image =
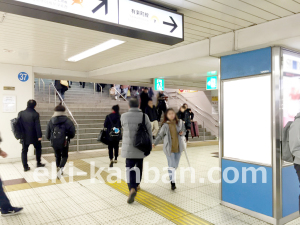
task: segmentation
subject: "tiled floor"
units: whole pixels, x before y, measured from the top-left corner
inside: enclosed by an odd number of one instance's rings
[[[176,191],[171,191],[169,183],[165,184],[160,180],[154,183],[145,183],[146,179],[150,180],[154,178],[154,171],[145,176],[141,185],[142,189],[135,203],[131,205],[126,204],[127,196],[122,193],[124,182],[118,185],[109,185],[96,179],[94,183],[87,177],[74,178],[74,183],[59,183],[52,185],[47,184],[37,186],[33,176],[33,171],[26,173],[22,171],[21,163],[1,164],[0,168],[2,179],[6,180],[26,178],[27,186],[17,186],[18,191],[10,191],[14,188],[8,188],[7,194],[14,205],[24,206],[24,212],[18,216],[6,218],[0,217],[0,224],[19,224],[23,225],[46,224],[70,224],[74,225],[81,224],[113,224],[152,225],[159,224],[163,225],[178,224],[201,224],[234,225],[253,224],[262,225],[267,223],[220,205],[219,194],[219,185],[209,182],[207,178],[207,171],[212,167],[217,167],[219,162],[212,154],[218,150],[218,146],[201,146],[199,147],[190,147],[188,151],[191,164],[195,169],[197,179],[204,178],[203,182],[191,183],[191,177],[187,175],[183,183],[178,182]],[[106,174],[104,182],[108,175],[116,172],[107,170],[108,160],[107,156],[98,157],[94,152],[92,158],[73,157],[75,175],[77,172],[91,174],[90,169],[86,167],[93,161],[98,168],[105,167],[102,177]],[[149,163],[149,167],[156,167],[161,174],[160,178],[168,173],[163,168],[167,166],[167,161],[162,151],[155,151],[145,159],[145,163]],[[114,166],[121,169],[122,174],[117,175],[118,180],[125,179],[125,160],[119,157],[119,162]],[[50,174],[40,173],[40,179],[44,181],[52,177],[51,172],[51,164],[47,163]],[[165,216],[166,208],[157,208],[161,204],[170,208],[168,210],[174,215]],[[187,160],[183,154],[180,165],[187,168]],[[185,222],[197,220],[198,217],[211,223]],[[221,177],[216,171],[212,177],[217,180]],[[289,225],[300,224],[300,219],[289,223]],[[146,204],[152,201],[159,201],[156,205]],[[50,161],[54,159],[49,156],[44,158]],[[64,177],[68,177],[68,167]],[[32,169],[35,162],[31,161]],[[180,177],[179,171],[176,178]]]

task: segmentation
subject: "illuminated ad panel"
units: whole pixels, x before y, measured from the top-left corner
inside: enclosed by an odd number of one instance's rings
[[[267,165],[271,165],[271,84],[271,74],[266,75],[235,79],[223,81],[223,115],[224,153],[224,157],[249,162]]]
[[[295,116],[300,112],[300,58],[297,54],[286,51],[284,51],[283,56],[283,74],[282,87],[283,109],[283,127],[290,121],[294,121]]]

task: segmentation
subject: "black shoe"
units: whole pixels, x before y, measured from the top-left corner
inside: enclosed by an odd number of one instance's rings
[[[24,167],[24,172],[26,172],[30,170],[30,167],[26,167],[25,169]]]
[[[176,184],[172,182],[171,183],[171,190],[175,190],[176,188]]]
[[[114,162],[115,161],[111,160],[109,167],[113,167]]]
[[[134,192],[130,192],[127,202],[128,204],[132,204],[135,200],[136,194],[137,194],[135,190]]]
[[[3,217],[8,216],[10,216],[15,215],[20,213],[23,209],[22,207],[12,207],[11,209],[6,212],[2,212],[1,214]]]
[[[45,167],[45,164],[39,163],[38,162],[37,167]]]

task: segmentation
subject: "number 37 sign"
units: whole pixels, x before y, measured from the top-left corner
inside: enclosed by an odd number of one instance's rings
[[[25,72],[21,72],[18,74],[18,78],[21,82],[25,82],[28,81],[29,77],[29,75]]]

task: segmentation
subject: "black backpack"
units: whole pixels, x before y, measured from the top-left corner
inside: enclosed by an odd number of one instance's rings
[[[107,131],[109,132],[109,137],[110,141],[114,142],[119,141],[120,141],[121,137],[121,128],[118,128],[118,126],[115,126],[117,125],[113,123],[109,115],[108,117],[109,119],[112,126],[112,127],[111,131]]]
[[[67,147],[68,143],[68,138],[66,134],[66,128],[64,124],[62,123],[54,125],[53,124],[53,128],[52,135],[51,144],[54,149],[60,149],[64,147]]]
[[[145,114],[143,114],[143,119],[142,123],[139,124],[138,127],[135,137],[134,143],[134,147],[135,147],[145,153],[149,153],[152,149],[151,138],[153,138],[149,135],[148,130],[145,123]]]
[[[23,129],[24,130],[22,125],[21,118],[19,117],[17,118],[15,118],[11,120],[11,128],[14,135],[17,140],[24,139],[24,133]]]

